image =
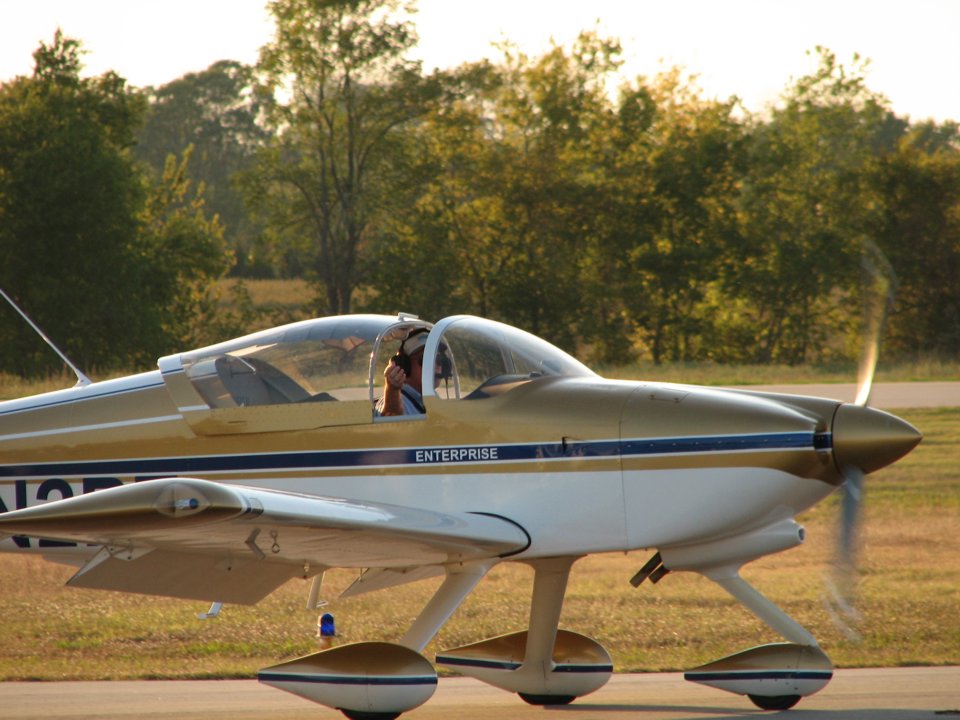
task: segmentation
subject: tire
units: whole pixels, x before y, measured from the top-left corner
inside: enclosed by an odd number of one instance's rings
[[[353,711],[340,708],[341,712],[350,720],[394,720],[399,717],[402,713],[386,713],[363,711]]]
[[[575,700],[577,696],[555,695],[542,695],[523,693],[521,692],[517,694],[528,704],[539,706],[552,706],[565,705],[569,704]]]
[[[751,694],[747,696],[757,707],[763,710],[776,711],[780,711],[787,710],[795,706],[801,699],[801,695],[764,696]]]

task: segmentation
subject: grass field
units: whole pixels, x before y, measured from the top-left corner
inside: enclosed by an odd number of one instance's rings
[[[868,478],[861,581],[862,642],[851,642],[831,622],[821,603],[823,573],[831,556],[838,505],[833,497],[798,519],[808,530],[808,540],[802,547],[757,561],[746,567],[744,576],[814,633],[838,666],[879,666],[960,664],[960,428],[960,408],[900,412],[925,433],[924,442],[905,460]],[[313,650],[316,613],[304,610],[309,584],[293,580],[255,607],[227,606],[217,620],[199,621],[195,614],[207,609],[201,603],[65,588],[73,569],[22,556],[0,555],[0,582],[6,618],[0,626],[0,679],[196,678],[251,677],[258,668]],[[618,671],[657,671],[689,668],[749,646],[780,639],[712,583],[697,576],[675,572],[656,585],[634,589],[627,581],[649,555],[642,552],[589,557],[574,565],[561,625],[596,638],[610,650]],[[533,572],[523,565],[503,564],[481,583],[426,651],[429,657],[436,651],[525,627]],[[341,642],[399,638],[438,583],[427,581],[344,601],[334,599],[353,579],[353,572],[329,572],[324,591],[336,616]]]

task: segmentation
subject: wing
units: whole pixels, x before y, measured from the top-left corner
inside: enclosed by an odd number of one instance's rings
[[[523,551],[531,541],[524,530],[505,518],[470,513],[442,513],[415,508],[228,485],[198,479],[176,478],[136,483],[0,514],[0,533],[101,545],[100,551],[67,582],[73,586],[245,604],[257,602],[292,577],[309,577],[328,567],[412,568],[509,555]]]

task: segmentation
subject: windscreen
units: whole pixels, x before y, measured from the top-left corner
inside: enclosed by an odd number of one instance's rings
[[[461,317],[444,324],[439,342],[450,358],[458,387],[457,396],[464,399],[477,399],[491,395],[518,384],[542,377],[565,376],[594,376],[593,372],[583,364],[551,344],[533,335],[507,325],[479,318]]]

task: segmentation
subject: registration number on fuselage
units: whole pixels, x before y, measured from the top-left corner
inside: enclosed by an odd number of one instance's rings
[[[0,485],[0,513],[27,508],[41,503],[63,499],[121,485],[130,482],[152,479],[156,476],[144,477],[88,477],[69,481],[63,478],[50,478],[35,480],[20,479],[4,481]],[[20,548],[25,549],[33,547],[70,547],[76,544],[16,536],[11,539]]]

